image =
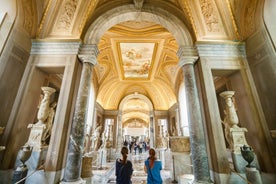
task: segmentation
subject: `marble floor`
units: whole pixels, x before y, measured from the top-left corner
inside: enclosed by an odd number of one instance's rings
[[[134,170],[132,177],[132,183],[135,184],[141,184],[145,183],[146,184],[147,176],[143,169],[144,167],[144,162],[148,156],[148,152],[144,152],[140,154],[130,154],[128,159],[132,161]],[[106,184],[114,184],[116,183],[115,170],[115,160],[106,163],[106,169],[100,170],[93,170],[93,183]],[[161,171],[161,175],[164,184],[170,184],[172,180],[171,175],[171,171],[167,170],[163,170]]]

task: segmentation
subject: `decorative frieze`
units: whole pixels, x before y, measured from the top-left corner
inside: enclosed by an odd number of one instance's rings
[[[215,8],[210,0],[200,0],[200,5],[202,13],[204,17],[205,22],[207,26],[207,30],[210,32],[219,32],[219,22],[218,18],[215,14],[214,8]]]

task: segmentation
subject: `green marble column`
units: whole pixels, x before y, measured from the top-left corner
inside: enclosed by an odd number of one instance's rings
[[[82,45],[82,46],[78,55],[79,59],[81,60],[83,64],[80,82],[78,91],[73,120],[70,137],[65,170],[63,179],[63,183],[70,182],[75,182],[82,183],[82,179],[80,178],[81,174],[82,151],[83,149],[84,143],[85,127],[87,115],[88,106],[89,98],[89,92],[91,88],[92,82],[92,76],[93,66],[96,64],[97,60],[96,58],[98,53],[97,45]]]
[[[197,87],[196,85],[196,81],[194,69],[194,63],[198,60],[197,51],[195,48],[189,47],[180,47],[179,52],[178,50],[178,55],[180,59],[179,63],[182,67],[184,76],[184,82],[186,95],[188,114],[189,126],[190,140],[192,156],[194,179],[193,183],[211,183],[207,152],[204,134],[203,123],[200,106]]]

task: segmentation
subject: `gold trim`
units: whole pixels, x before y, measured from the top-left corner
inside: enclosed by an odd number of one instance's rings
[[[92,14],[93,7],[95,10],[96,5],[98,4],[98,0],[91,0],[90,3],[90,4],[87,11],[85,12],[87,12],[82,20],[81,24],[79,26],[78,30],[81,35],[83,30],[83,29],[87,20],[89,19],[87,18],[91,16],[88,15]]]
[[[195,34],[198,38],[200,36],[197,34],[199,34],[196,28],[195,22],[191,14],[191,9],[189,5],[191,5],[187,3],[187,1],[188,0],[184,1],[185,6],[187,10],[187,14],[189,18]]]
[[[230,0],[227,0],[227,6],[229,10],[230,14],[230,16],[232,23],[234,27],[235,32],[237,40],[242,40],[241,36],[238,30],[237,26],[233,12],[233,10],[229,1]]]
[[[44,14],[43,12],[43,16],[39,25],[39,27],[37,31],[36,37],[40,37],[39,36],[41,33],[42,28],[44,25],[47,13],[48,13],[51,3],[52,5],[52,0],[49,0],[46,8]]]

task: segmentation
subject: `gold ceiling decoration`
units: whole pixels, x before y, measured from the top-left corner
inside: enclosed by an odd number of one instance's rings
[[[160,25],[145,21],[146,22],[128,21],[112,27],[102,36],[98,46],[100,53],[98,57],[98,64],[95,68],[95,72],[99,83],[99,89],[97,98],[97,102],[102,105],[104,109],[113,110],[118,109],[120,103],[123,98],[128,95],[137,92],[144,95],[152,101],[153,105],[156,110],[168,110],[172,105],[176,103],[175,87],[176,79],[179,71],[177,66],[178,60],[176,54],[178,47],[174,38],[167,30]],[[140,109],[141,111],[145,111],[145,109]],[[133,116],[129,116],[130,120]]]

